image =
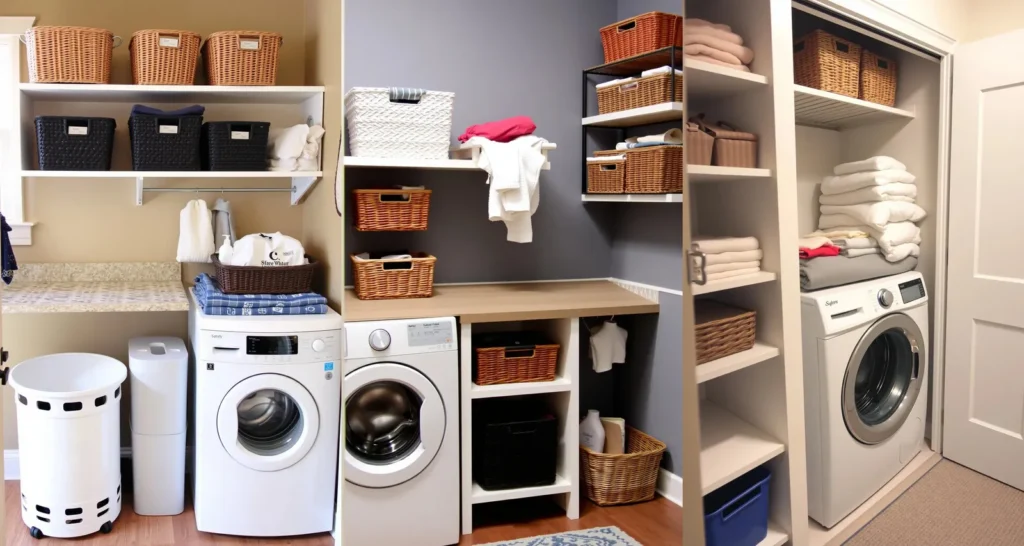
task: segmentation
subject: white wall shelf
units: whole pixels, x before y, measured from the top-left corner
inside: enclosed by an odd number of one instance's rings
[[[686,58],[685,65],[687,92],[688,96],[695,99],[712,98],[718,98],[767,88],[767,78],[761,75],[730,68],[694,59]]]
[[[480,147],[466,144],[451,147],[450,159],[383,158],[356,156],[345,156],[343,162],[346,167],[399,168],[448,170],[481,170],[477,163],[479,158]],[[542,144],[541,151],[547,158],[550,151],[557,149],[557,144],[553,143]],[[550,170],[550,162],[545,162],[542,170]]]
[[[732,277],[718,280],[708,281],[705,285],[691,284],[694,295],[701,295],[706,294],[769,282],[774,282],[777,278],[776,273],[762,271],[754,274]]]
[[[751,349],[701,364],[697,366],[697,382],[702,383],[768,360],[781,354],[778,348],[756,341]]]
[[[551,485],[530,487],[513,489],[489,491],[485,490],[474,482],[472,492],[472,504],[478,504],[501,501],[544,496],[567,493],[571,490],[573,484],[567,479],[557,474],[555,483]]]
[[[683,120],[683,102],[670,102],[605,114],[586,117],[582,119],[582,125],[587,126],[616,127],[631,127],[662,122]]]
[[[789,535],[784,531],[782,527],[777,524],[773,521],[769,521],[767,536],[757,546],[783,546],[789,539]]]
[[[784,452],[785,446],[780,442],[729,412],[705,400],[700,408],[702,494],[706,495]]]
[[[301,104],[310,99],[322,100],[325,88],[320,86],[221,86],[201,85],[197,86],[157,85],[65,84],[44,84],[22,83],[19,88],[23,96],[35,102],[113,102],[182,103],[287,104]]]
[[[728,167],[705,165],[686,165],[688,180],[692,182],[720,182],[755,179],[761,179],[769,182],[773,174],[770,169],[756,168]]]
[[[915,112],[886,106],[862,100],[794,84],[795,96],[795,115],[797,124],[837,130],[877,123],[896,121],[906,122],[915,118]]]
[[[480,386],[475,384],[471,384],[471,399],[477,399],[528,395],[570,391],[572,387],[571,379],[565,377],[559,377],[552,381],[504,384]]]
[[[682,203],[682,194],[583,194],[581,197],[582,202],[610,202],[633,203]]]

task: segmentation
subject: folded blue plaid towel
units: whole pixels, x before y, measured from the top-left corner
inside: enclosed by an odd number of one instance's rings
[[[195,278],[195,292],[198,302],[204,309],[217,308],[246,309],[269,308],[311,307],[322,306],[326,309],[327,302],[326,298],[316,293],[288,294],[226,294],[222,292],[215,279],[204,273]],[[281,314],[308,314],[306,313],[277,313]],[[326,313],[325,309],[319,313]],[[205,314],[214,314],[209,311]]]
[[[267,306],[241,307],[243,308],[207,305],[205,306],[200,303],[203,313],[207,315],[228,316],[268,316],[291,315],[313,315],[326,314],[328,309],[327,305],[321,304],[316,305],[294,306],[281,305]]]

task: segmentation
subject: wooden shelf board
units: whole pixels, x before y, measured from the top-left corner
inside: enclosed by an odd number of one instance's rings
[[[914,112],[891,107],[799,85],[795,85],[795,111],[797,124],[832,129],[844,129],[864,125],[894,121],[907,121],[916,117]]]
[[[758,284],[775,281],[777,277],[776,273],[762,271],[754,274],[726,278],[718,280],[709,281],[704,285],[691,284],[694,295],[701,295]]]
[[[581,197],[583,202],[611,202],[634,203],[682,203],[682,194],[583,194]]]
[[[569,480],[557,474],[555,483],[551,485],[504,490],[489,491],[485,490],[475,482],[472,484],[472,504],[478,504],[509,500],[544,496],[570,492],[572,485]]]
[[[729,412],[708,401],[703,401],[700,408],[702,492],[706,495],[784,452],[785,446],[780,442]]]
[[[782,527],[777,524],[773,521],[769,521],[767,536],[757,546],[783,546],[789,539],[788,534],[784,531]]]
[[[516,396],[539,394],[570,391],[572,386],[571,380],[566,377],[558,377],[554,381],[519,383],[481,386],[472,383],[470,388],[471,398],[475,399]]]
[[[230,103],[253,104],[300,104],[311,98],[322,99],[325,88],[321,86],[213,86],[209,85],[189,86],[165,85],[106,85],[84,84],[44,84],[22,83],[19,87],[22,95],[34,101],[51,102],[132,102],[163,103]]]
[[[660,49],[592,67],[584,71],[585,73],[618,76],[638,74],[646,70],[657,68],[671,64],[674,55],[675,67],[679,67],[684,57],[683,48],[676,46],[672,47],[665,47]]]
[[[761,75],[730,68],[694,59],[687,58],[684,64],[686,75],[687,95],[691,98],[717,98],[767,88],[767,78]]]
[[[460,316],[463,323],[553,319],[612,315],[658,313],[658,304],[622,288],[607,280],[494,284],[444,285],[434,287],[434,296],[430,298],[379,300],[359,300],[351,289],[345,292],[343,315],[346,321],[361,321],[424,318],[443,316]]]
[[[688,181],[695,182],[719,182],[754,179],[769,179],[772,175],[771,169],[756,168],[726,167],[703,165],[686,165]]]
[[[228,178],[269,178],[322,177],[322,172],[302,171],[173,171],[51,171],[26,170],[21,172],[21,177],[42,178],[128,178],[132,179],[141,178],[203,178],[207,179]]]
[[[759,342],[755,342],[754,347],[748,350],[711,361],[697,366],[697,380],[699,384],[757,364],[778,356],[780,352],[778,348]]]
[[[684,108],[682,102],[670,102],[649,106],[583,118],[582,125],[587,126],[618,127],[630,127],[669,121],[679,121],[683,119]]]

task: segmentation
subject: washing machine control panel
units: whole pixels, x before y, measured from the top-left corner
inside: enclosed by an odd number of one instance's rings
[[[458,351],[457,327],[455,319],[451,317],[370,322],[350,322],[345,324],[347,358],[362,358],[416,354],[449,351]]]
[[[893,293],[887,289],[880,289],[877,295],[877,298],[880,305],[884,308],[889,308],[893,304],[894,298]]]
[[[284,334],[267,334],[211,331],[202,330],[198,332],[199,341],[196,346],[200,359],[231,363],[280,364],[304,363],[340,360],[342,333],[338,330]]]

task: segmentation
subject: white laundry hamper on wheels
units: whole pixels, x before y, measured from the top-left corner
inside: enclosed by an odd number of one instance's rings
[[[10,369],[8,382],[16,396],[21,484],[21,510],[23,520],[35,538],[46,536],[65,538],[84,536],[99,531],[108,533],[121,510],[120,429],[121,386],[128,374],[123,363],[106,356],[82,353],[65,353],[43,356],[27,360]]]

